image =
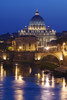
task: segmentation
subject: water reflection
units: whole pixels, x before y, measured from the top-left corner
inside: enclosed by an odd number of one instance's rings
[[[23,77],[27,77],[31,74],[32,70],[31,67],[26,67],[28,68],[24,67],[19,67],[19,65],[17,63],[15,67],[14,65],[15,69],[15,80],[22,80]]]
[[[2,82],[4,81],[4,77],[6,77],[6,72],[3,67],[3,63],[1,63],[0,66],[0,100],[4,99],[3,98],[4,90],[3,91],[3,86]]]
[[[65,83],[65,78],[63,78],[62,86],[63,90],[65,90],[66,82]]]
[[[24,87],[25,83],[26,82],[22,79],[23,78],[19,76],[18,80],[13,81],[13,85],[14,93],[14,100],[25,100],[23,98],[24,92],[22,88]]]
[[[17,80],[17,75],[18,77],[17,72],[17,67],[16,65],[15,76],[15,80]]]
[[[7,68],[4,69],[3,62],[0,66],[0,100],[67,100],[67,86],[66,79],[64,78],[56,78],[52,75],[50,73],[46,74],[45,75],[45,71],[41,71],[39,72],[37,71],[33,76],[35,77],[31,77],[33,71],[31,67],[25,66],[24,65],[22,66],[18,64],[16,64],[11,68],[13,68],[11,72],[12,74],[7,77],[8,73],[10,73],[10,67],[7,71]],[[8,99],[9,98],[11,99]]]
[[[40,83],[36,83],[45,87],[48,87],[55,88],[55,85],[58,84],[61,86],[62,84],[62,89],[65,89],[66,91],[66,79],[64,78],[55,78],[52,74],[51,76],[49,72],[49,74],[44,74],[44,71],[43,71],[40,73],[35,74],[36,79],[37,77],[37,82],[38,82]]]
[[[45,87],[50,87],[50,83],[49,78],[50,77],[46,76]]]
[[[23,77],[20,72],[20,68],[18,68],[18,65],[16,65],[15,70],[15,81],[13,83],[14,92],[14,96],[15,100],[24,100],[23,95],[24,95],[24,91],[22,89],[23,86],[24,88],[25,82],[23,79]]]
[[[6,70],[4,70],[3,65],[3,63],[1,63],[0,68],[0,81],[3,81],[4,77],[6,77]]]
[[[19,74],[20,70],[17,66],[16,64],[15,73],[15,80],[16,80],[22,81],[23,79],[22,80],[23,77]]]
[[[43,78],[45,78],[44,73],[44,71],[42,71],[42,81],[43,83],[45,79]]]
[[[55,97],[52,95],[55,95],[53,91],[52,93],[52,91],[48,89],[49,90],[42,90],[41,95],[42,93],[41,98],[41,100],[57,100],[53,98]],[[59,99],[58,98],[58,100],[59,100]]]
[[[48,97],[48,100],[57,100],[55,99],[62,100],[67,100],[67,88],[66,79],[64,78],[54,78],[54,76],[50,76],[49,74],[44,74],[44,71],[42,71],[42,76],[41,74],[38,76],[41,76],[36,78],[40,81],[38,83],[36,83],[42,87],[42,88],[45,88],[45,90],[43,89],[41,92],[41,99],[43,100],[47,100]],[[56,91],[54,90],[53,92],[53,89],[56,89]],[[38,74],[39,74],[39,73],[38,72]]]
[[[52,88],[56,87],[55,86],[55,80],[53,75],[52,77]]]
[[[62,84],[61,93],[60,94],[61,100],[67,100],[67,86],[65,78],[63,78],[62,81],[63,81]]]

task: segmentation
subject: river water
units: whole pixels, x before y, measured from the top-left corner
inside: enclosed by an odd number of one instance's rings
[[[33,71],[32,71],[31,67],[24,67],[26,68],[21,67],[21,68],[17,66],[16,64],[12,70],[7,68],[3,68],[3,64],[1,64],[0,67],[0,100],[67,100],[67,83],[65,78],[64,77],[60,78],[56,78],[52,75],[48,74],[44,74],[44,71],[39,71],[41,70],[35,71],[34,75],[32,75]]]

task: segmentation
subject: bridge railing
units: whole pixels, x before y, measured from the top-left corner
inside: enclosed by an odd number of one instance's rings
[[[60,48],[56,47],[52,48],[54,47],[46,47],[38,49],[39,52],[46,52],[53,53],[62,51],[62,48],[58,47]]]

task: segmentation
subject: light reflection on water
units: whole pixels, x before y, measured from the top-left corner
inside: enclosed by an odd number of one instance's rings
[[[63,81],[61,91],[60,96],[61,94],[61,100],[66,100],[67,98],[67,87],[65,78],[63,78]]]
[[[67,100],[67,86],[66,79],[64,78],[53,78],[55,77],[48,74],[44,74],[44,71],[36,73],[35,72],[35,77],[31,77],[32,70],[29,66],[29,69],[25,69],[25,70],[22,68],[18,67],[18,65],[15,65],[14,68],[14,72],[13,70],[14,76],[7,76],[7,72],[8,74],[7,70],[4,70],[3,65],[2,63],[0,66],[0,100]]]
[[[23,96],[24,92],[22,88],[24,87],[25,83],[25,81],[18,78],[17,80],[13,81],[13,85],[14,93],[14,99],[17,100],[24,100]]]

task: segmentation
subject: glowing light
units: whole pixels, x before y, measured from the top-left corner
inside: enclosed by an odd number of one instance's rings
[[[20,47],[19,45],[19,49],[22,49],[21,45]]]
[[[10,47],[8,47],[9,52],[10,51],[14,51],[14,49],[11,45]]]
[[[0,43],[4,43],[4,41],[0,41]]]
[[[44,86],[44,81],[43,82],[42,80],[41,85]]]
[[[67,100],[67,88],[65,79],[64,77],[62,82],[64,83],[62,83],[61,96],[61,100]]]
[[[3,64],[1,64],[1,77],[3,77]]]
[[[17,66],[19,64],[16,63],[15,65]]]
[[[38,60],[40,60],[40,57],[38,57]]]
[[[44,80],[44,75],[42,78],[42,83]]]
[[[24,94],[23,91],[24,90],[18,89],[15,90],[15,96],[14,94],[15,100],[24,100],[23,95]],[[21,84],[21,86],[22,86],[22,85]]]
[[[15,79],[16,81],[18,77],[17,76],[17,67],[16,65],[15,75]]]
[[[42,71],[42,83],[45,79],[44,78],[44,71]]]
[[[3,59],[6,60],[6,55],[3,55]]]
[[[24,95],[23,97],[24,94],[23,89],[20,88],[23,87],[25,85],[25,81],[22,80],[22,81],[17,80],[16,82],[15,80],[16,84],[14,83],[13,87],[15,92],[14,96],[15,100],[24,100]],[[19,87],[19,89],[16,89],[16,87]]]
[[[29,72],[31,75],[32,70],[30,67]]]
[[[64,56],[67,56],[67,44],[65,43],[63,43],[63,52]]]
[[[65,79],[65,78],[63,78],[63,89],[65,89],[65,84],[66,86]]]
[[[63,60],[63,58],[64,57],[60,56],[60,60]]]
[[[49,47],[45,47],[46,50],[49,50]]]
[[[62,44],[65,45],[65,42]]]
[[[52,76],[52,87],[54,88],[55,87],[54,76]]]
[[[22,80],[22,76],[20,74],[19,76],[19,80],[21,81]]]
[[[40,73],[38,73],[38,80],[40,77]]]
[[[3,77],[7,76],[6,75],[6,72],[3,67],[3,65],[2,63],[0,69],[1,67],[0,72],[1,79],[0,80],[3,81]]]
[[[48,76],[47,75],[46,80],[45,87],[50,87],[49,80]]]

